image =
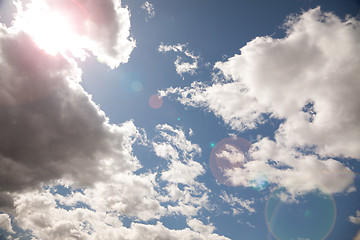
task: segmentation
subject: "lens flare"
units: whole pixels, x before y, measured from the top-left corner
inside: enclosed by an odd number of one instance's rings
[[[142,91],[143,87],[143,84],[139,81],[134,81],[131,83],[131,87],[134,92],[138,92]]]
[[[158,109],[162,107],[163,103],[163,102],[162,98],[158,95],[155,94],[151,96],[149,100],[149,104],[151,108],[156,109]]]
[[[250,160],[248,153],[250,146],[250,142],[242,138],[238,137],[229,137],[222,140],[214,145],[210,157],[210,168],[213,175],[219,182],[223,184],[228,186],[232,186],[232,184],[226,176],[226,171],[236,168],[242,168],[244,163]]]
[[[266,175],[263,175],[259,174],[259,175],[254,178],[255,179],[250,180],[250,184],[252,187],[254,189],[258,191],[262,191],[262,190],[266,189],[269,184],[266,177],[264,176]]]
[[[274,191],[266,202],[265,217],[269,230],[274,237],[279,240],[292,239],[324,239],[329,235],[333,228],[336,217],[336,207],[334,199],[332,196],[319,191],[313,192],[306,195],[299,199],[288,198],[291,196],[282,188]]]
[[[74,57],[84,58],[86,54],[84,50],[88,44],[88,39],[80,35],[77,27],[85,24],[87,16],[86,12],[77,1],[70,1],[65,10],[58,7],[48,5],[45,1],[35,1],[26,5],[26,9],[23,9],[22,3],[16,3],[18,13],[14,22],[15,27],[24,31],[29,35],[40,49],[44,50],[47,54],[54,55],[60,53],[65,54],[69,51]],[[73,11],[77,8],[77,12]],[[72,15],[66,12],[72,13]]]

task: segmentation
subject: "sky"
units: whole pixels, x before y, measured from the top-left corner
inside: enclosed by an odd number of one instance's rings
[[[18,1],[2,0],[0,8],[0,239],[25,240],[41,239],[162,240],[263,240],[360,240],[360,235],[360,10],[360,2],[356,0],[272,0],[161,0],[30,0]]]

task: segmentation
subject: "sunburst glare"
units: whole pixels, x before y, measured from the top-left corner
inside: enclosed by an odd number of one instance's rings
[[[15,4],[19,12],[15,19],[14,25],[17,29],[21,29],[31,36],[33,40],[40,49],[44,50],[47,54],[55,55],[60,53],[65,55],[71,53],[74,57],[83,58],[87,55],[84,50],[88,44],[88,39],[80,34],[74,26],[78,25],[79,23],[73,21],[81,21],[85,22],[86,18],[73,18],[65,13],[52,8],[43,1],[37,1],[26,5],[25,10],[20,2]],[[79,8],[78,4],[73,3],[73,8]]]

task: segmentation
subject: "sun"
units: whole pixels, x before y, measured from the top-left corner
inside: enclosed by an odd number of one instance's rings
[[[25,11],[19,2],[17,5],[18,13],[14,22],[15,28],[26,32],[33,40],[40,49],[51,55],[55,55],[60,53],[65,55],[71,53],[73,56],[82,58],[85,53],[84,50],[86,48],[87,42],[86,37],[82,36],[75,27],[78,23],[73,21],[80,18],[73,18],[62,11],[60,11],[47,5],[45,1],[35,1],[27,5]],[[73,7],[78,7],[75,3]]]

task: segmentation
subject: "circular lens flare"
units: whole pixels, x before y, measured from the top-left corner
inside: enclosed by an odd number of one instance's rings
[[[143,84],[139,81],[134,81],[131,83],[131,87],[134,92],[138,92],[142,91],[143,87]]]
[[[163,102],[162,98],[158,95],[155,94],[151,96],[149,100],[149,104],[151,108],[156,109],[158,109],[162,107],[163,103]]]
[[[233,185],[226,175],[226,171],[238,168],[243,168],[244,163],[251,160],[248,153],[251,143],[243,138],[237,137],[229,137],[222,140],[215,145],[211,144],[210,146],[213,148],[210,155],[210,168],[213,175],[219,182],[225,185],[229,186],[233,186]]]
[[[336,217],[336,207],[334,199],[332,196],[319,191],[310,193],[298,199],[294,199],[287,193],[285,189],[281,188],[274,191],[266,202],[265,217],[269,230],[274,237],[279,240],[288,239],[324,239],[329,235],[333,228]]]

